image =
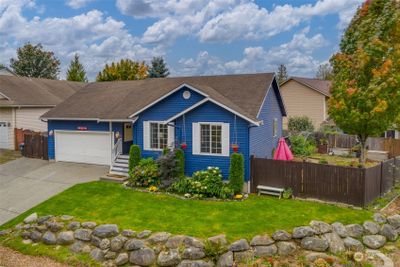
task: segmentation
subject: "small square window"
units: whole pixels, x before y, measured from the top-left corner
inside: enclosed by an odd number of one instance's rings
[[[200,127],[200,152],[203,153],[218,154],[222,154],[222,127],[221,125],[209,124],[201,124]]]
[[[153,149],[163,149],[167,147],[168,145],[168,125],[164,124],[154,123],[150,123],[150,148]]]

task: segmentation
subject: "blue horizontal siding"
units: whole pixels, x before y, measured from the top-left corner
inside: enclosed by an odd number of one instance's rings
[[[263,121],[263,125],[258,127],[254,127],[250,128],[250,154],[260,158],[272,158],[272,153],[274,148],[276,148],[279,139],[282,135],[282,111],[281,106],[277,97],[278,88],[274,82],[269,89],[266,97],[259,114],[258,119]],[[278,120],[278,129],[277,136],[273,138],[273,122],[275,118]]]

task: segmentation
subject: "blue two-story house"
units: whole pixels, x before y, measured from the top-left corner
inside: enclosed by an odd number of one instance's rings
[[[91,83],[41,117],[48,122],[48,142],[49,160],[109,165],[112,173],[123,174],[127,172],[127,155],[131,144],[138,144],[142,151],[142,157],[158,157],[164,147],[182,147],[185,153],[185,171],[188,176],[198,170],[205,169],[209,166],[218,166],[226,179],[229,170],[230,154],[237,150],[244,155],[246,179],[250,178],[249,164],[251,155],[263,158],[271,158],[273,150],[282,134],[282,118],[286,113],[277,82],[273,73],[165,78],[130,81],[103,82]]]

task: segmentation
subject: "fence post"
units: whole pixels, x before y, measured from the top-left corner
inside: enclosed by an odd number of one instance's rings
[[[382,189],[383,175],[383,162],[381,162],[380,165],[381,169],[380,174],[380,196],[382,196]]]
[[[250,188],[249,193],[253,193],[254,183],[254,178],[255,180],[254,173],[254,160],[255,156],[253,155],[251,155],[250,158]]]

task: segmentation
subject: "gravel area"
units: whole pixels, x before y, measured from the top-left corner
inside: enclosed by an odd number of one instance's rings
[[[8,248],[0,246],[0,267],[28,267],[26,266],[33,267],[70,267],[72,266],[59,263],[48,258],[43,257],[39,257],[24,255]]]

